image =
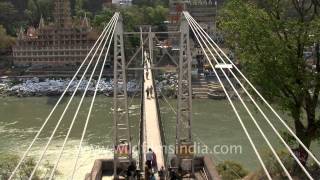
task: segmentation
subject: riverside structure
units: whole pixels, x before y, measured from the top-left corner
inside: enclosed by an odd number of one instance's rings
[[[85,15],[79,24],[72,21],[70,9],[70,4],[69,0],[55,0],[54,19],[54,23],[46,25],[44,19],[41,17],[38,28],[29,27],[26,32],[21,28],[18,34],[17,42],[13,47],[13,62],[15,66],[39,66],[43,67],[54,66],[70,66],[80,64],[87,54],[99,35],[90,25],[88,18]]]

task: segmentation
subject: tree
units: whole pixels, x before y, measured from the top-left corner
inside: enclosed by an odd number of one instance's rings
[[[10,154],[0,154],[0,179],[9,179],[10,176],[12,172],[17,165],[20,159],[19,156]],[[28,157],[21,165],[15,176],[16,179],[28,179],[30,176],[36,164],[36,162],[34,158]],[[33,178],[33,180],[37,180],[44,176],[49,174],[53,168],[53,166],[48,162],[46,162],[44,166],[40,169],[42,170],[37,170]],[[55,176],[59,175],[59,171],[55,171]]]
[[[75,0],[75,10],[76,12],[82,10],[83,10],[84,2],[84,0]]]
[[[101,11],[102,9],[103,0],[84,0],[83,3],[83,8],[88,11],[94,14],[97,12]]]
[[[15,25],[15,21],[17,16],[17,12],[18,12],[15,8],[12,3],[8,2],[0,2],[0,24],[4,25],[5,28],[12,34],[14,34]]]
[[[14,43],[14,39],[8,35],[7,34],[6,30],[1,24],[0,26],[0,49],[6,49],[10,47],[12,47],[10,46]]]
[[[242,179],[248,174],[248,171],[243,168],[240,164],[232,161],[225,161],[219,164],[218,163],[217,170],[218,172],[221,177],[222,180]]]
[[[35,26],[38,25],[41,16],[48,21],[53,19],[53,12],[54,6],[53,1],[49,0],[29,0],[27,9],[25,10],[25,14],[28,16],[29,20],[30,23]]]
[[[243,69],[250,79],[259,89],[267,99],[280,105],[283,109],[288,111],[293,119],[289,124],[293,124],[297,135],[308,148],[313,141],[319,139],[320,133],[319,95],[320,91],[320,78],[319,51],[317,51],[315,58],[316,69],[312,69],[305,59],[304,54],[305,51],[312,48],[314,41],[319,48],[319,29],[320,27],[319,12],[320,5],[318,1],[312,0],[269,0],[257,1],[231,0],[224,8],[219,24],[229,45],[236,48],[236,52]],[[308,158],[306,151],[299,144],[297,151],[307,155],[300,160],[305,165]]]
[[[109,9],[106,9],[100,12],[94,17],[93,22],[93,26],[96,27],[97,27],[102,30],[107,24],[109,20],[110,20],[114,13],[114,12]]]
[[[168,8],[163,7],[165,6],[159,5],[158,6],[152,7],[144,7],[145,10],[143,12],[147,13],[146,14],[145,18],[147,23],[151,25],[161,25],[167,18],[167,16],[169,12]]]

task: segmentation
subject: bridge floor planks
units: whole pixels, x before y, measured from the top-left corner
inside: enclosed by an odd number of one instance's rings
[[[152,98],[147,98],[147,96],[146,92],[147,88],[151,86],[155,87],[152,80],[152,75],[151,70],[150,68],[149,73],[148,80],[146,76],[146,71],[148,71],[147,67],[151,67],[149,62],[147,62],[145,67],[144,74],[145,81],[144,82],[144,92],[142,93],[145,93],[144,98],[144,154],[144,163],[145,161],[145,154],[150,147],[156,154],[157,158],[157,163],[159,170],[162,166],[164,167],[164,163],[163,151],[160,131],[159,122],[157,111],[156,101],[155,97],[154,88],[152,89],[153,93],[152,92],[153,96]]]

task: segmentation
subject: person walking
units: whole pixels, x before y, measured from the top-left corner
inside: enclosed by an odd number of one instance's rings
[[[148,152],[146,154],[146,164],[150,170],[151,168],[152,170],[153,153],[151,148],[149,148]]]
[[[149,88],[147,87],[146,89],[147,99],[149,99],[149,95],[150,91],[149,93]]]
[[[155,173],[156,172],[158,171],[157,162],[157,157],[155,153],[156,152],[152,152],[152,167]]]
[[[153,88],[152,84],[149,88],[150,96],[152,99],[153,97]]]

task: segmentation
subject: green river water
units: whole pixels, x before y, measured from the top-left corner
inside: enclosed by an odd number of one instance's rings
[[[237,119],[226,99],[221,101],[206,99],[206,100],[193,100],[193,136],[196,141],[206,145],[211,148],[217,145],[236,145],[242,148],[240,153],[229,153],[225,154],[219,153],[212,155],[216,164],[225,160],[231,160],[239,162],[248,170],[255,170],[260,167],[256,157]],[[21,155],[25,151],[57,100],[57,98],[47,97],[33,97],[25,98],[8,97],[0,99],[0,153],[9,153]],[[113,132],[113,121],[111,108],[112,106],[112,98],[98,95],[85,138],[85,141],[77,169],[77,175],[76,179],[83,179],[84,175],[89,172],[95,159],[100,158],[109,158],[113,156],[109,146],[112,144]],[[86,98],[76,123],[71,134],[58,169],[62,174],[62,179],[66,179],[72,170],[82,132],[91,98]],[[59,152],[77,105],[80,100],[78,96],[71,106],[47,151],[46,156],[46,160],[54,163]],[[31,150],[30,155],[38,159],[64,107],[67,103],[68,98],[66,98],[53,115],[40,137]],[[175,139],[175,125],[176,117],[166,102],[160,99],[161,114],[164,127],[167,144],[172,144]],[[252,122],[245,110],[240,108],[240,102],[235,102],[236,106],[239,107],[239,112],[245,123],[258,149],[262,154],[266,153],[267,146]],[[137,97],[130,106],[130,112],[131,126],[134,143],[138,142],[140,110],[139,101]],[[279,150],[284,148],[272,130],[252,106],[250,105],[260,124],[273,145]],[[279,130],[284,130],[284,128],[269,111],[266,111],[272,121]],[[313,152],[320,158],[320,145],[315,143],[312,147]],[[288,116],[283,113],[279,113],[283,118],[288,120]],[[176,100],[169,100],[173,107],[175,107]]]

